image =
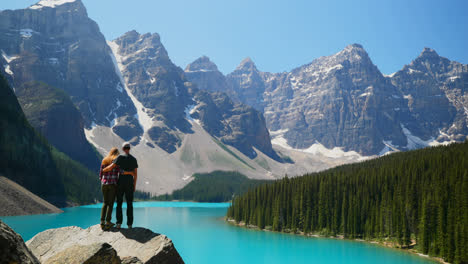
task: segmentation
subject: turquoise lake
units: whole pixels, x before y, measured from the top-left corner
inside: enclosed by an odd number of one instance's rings
[[[178,202],[137,202],[134,209],[135,221],[134,226],[146,227],[158,233],[165,234],[173,240],[176,248],[186,263],[190,264],[249,263],[357,263],[361,264],[390,263],[406,264],[427,263],[435,263],[429,259],[398,250],[390,249],[369,243],[325,238],[310,238],[294,235],[252,230],[237,227],[227,224],[223,219],[229,204],[217,204]],[[64,213],[58,214],[6,217],[0,217],[27,241],[37,233],[47,229],[73,225],[85,228],[99,223],[100,211],[101,204],[64,209]]]

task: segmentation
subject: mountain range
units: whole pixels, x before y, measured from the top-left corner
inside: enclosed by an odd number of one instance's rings
[[[94,171],[99,165],[99,155],[105,155],[110,148],[129,140],[140,165],[137,189],[155,194],[164,194],[182,187],[192,180],[192,174],[220,170],[238,171],[251,178],[272,179],[319,170],[392,152],[465,140],[468,134],[468,97],[465,93],[468,82],[468,66],[440,57],[434,50],[426,49],[410,64],[391,76],[384,76],[373,63],[361,45],[353,43],[337,54],[316,59],[311,63],[283,73],[269,73],[258,70],[254,62],[247,57],[232,73],[225,76],[209,58],[204,56],[194,61],[183,70],[172,62],[157,33],[141,34],[133,30],[112,41],[106,41],[97,24],[89,17],[81,0],[43,0],[29,8],[0,11],[0,69],[11,85],[28,120],[53,146]]]
[[[364,156],[381,155],[391,151],[405,150],[465,140],[468,134],[468,103],[466,94],[468,82],[468,66],[439,56],[434,50],[427,48],[412,62],[401,70],[389,76],[384,76],[372,62],[364,48],[358,44],[353,44],[334,55],[318,58],[311,63],[283,73],[260,72],[250,58],[244,59],[233,72],[225,76],[217,70],[216,65],[205,56],[196,60],[186,68],[187,77],[201,89],[226,92],[235,100],[251,106],[264,114],[269,131],[274,136],[273,142],[288,148],[311,150],[318,146],[330,149],[338,147],[345,151],[355,151]]]

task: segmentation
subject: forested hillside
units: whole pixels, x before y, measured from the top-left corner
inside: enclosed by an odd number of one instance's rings
[[[194,179],[182,189],[176,190],[170,195],[163,195],[153,198],[157,200],[185,200],[201,202],[228,202],[235,196],[245,193],[249,189],[271,181],[265,180],[260,180],[250,179],[238,172],[224,171],[215,171],[210,173],[198,173],[193,175]],[[150,196],[142,197],[148,199]]]
[[[62,207],[70,204],[91,203],[100,198],[99,191],[99,184],[97,173],[93,173],[77,162],[71,159],[48,144],[47,140],[30,126],[13,92],[4,77],[0,75],[0,91],[2,95],[0,101],[0,173],[31,191],[35,194],[57,206]]]
[[[16,89],[16,95],[24,113],[29,123],[37,131],[46,138],[49,144],[53,146],[74,160],[79,162],[91,170],[95,171],[99,170],[101,157],[87,140],[84,134],[84,122],[82,116],[65,91],[48,85],[42,82],[29,82],[23,84],[20,89]]]
[[[320,233],[326,235],[342,235],[347,238],[382,239],[394,240],[403,247],[414,247],[422,253],[442,257],[448,262],[457,263],[467,263],[468,256],[468,142],[393,154],[362,163],[342,166],[322,172],[290,179],[286,178],[251,190],[234,200],[226,216],[239,222],[279,231],[291,232]]]

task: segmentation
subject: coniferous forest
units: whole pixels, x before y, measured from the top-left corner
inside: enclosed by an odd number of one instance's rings
[[[264,229],[270,229],[275,231],[312,233],[325,235],[376,240],[392,241],[404,248],[413,248],[425,254],[442,257],[446,261],[453,263],[468,263],[468,141],[463,143],[440,147],[435,147],[393,154],[357,164],[346,165],[325,171],[294,178],[287,178],[257,187],[234,199],[227,213],[228,218]]]

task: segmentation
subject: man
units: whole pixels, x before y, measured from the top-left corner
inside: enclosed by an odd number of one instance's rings
[[[136,186],[137,178],[137,170],[138,166],[137,161],[130,153],[130,143],[126,142],[122,144],[122,149],[124,153],[120,155],[114,160],[112,164],[107,167],[103,170],[104,172],[111,171],[117,164],[124,172],[119,175],[117,187],[117,193],[116,197],[117,203],[116,213],[117,223],[116,227],[120,228],[123,221],[122,209],[123,199],[124,194],[127,205],[127,224],[129,229],[133,228],[132,227],[133,221],[133,197]]]

